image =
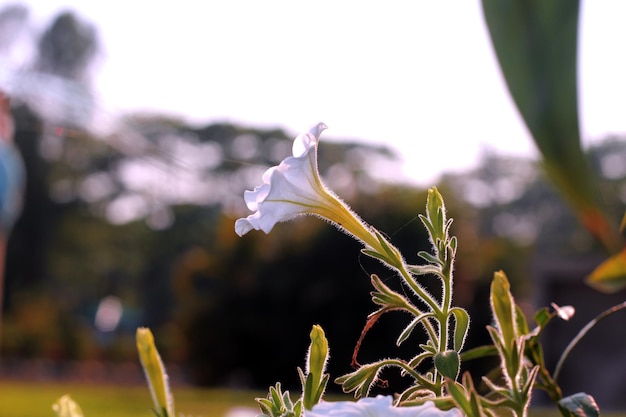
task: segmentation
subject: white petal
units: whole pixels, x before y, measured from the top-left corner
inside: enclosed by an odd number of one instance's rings
[[[244,200],[248,208],[252,211],[257,211],[259,203],[265,200],[270,191],[270,184],[263,184],[258,186],[252,191],[246,190],[244,193]]]
[[[419,406],[403,407],[393,407],[391,396],[379,396],[373,398],[364,398],[354,402],[347,401],[331,402],[321,402],[313,407],[312,411],[305,411],[305,417],[321,417],[334,416],[357,417],[462,417],[462,413],[457,409],[446,411],[441,411],[431,401]]]
[[[242,235],[253,229],[260,230],[269,233],[276,223],[289,220],[301,214],[312,214],[315,209],[329,204],[328,199],[332,198],[320,179],[317,164],[317,150],[318,136],[326,127],[322,122],[304,134],[300,135],[295,139],[293,149],[294,155],[283,160],[280,164],[269,169],[264,173],[262,179],[263,183],[251,191],[245,191],[244,199],[248,208],[255,213],[246,218],[237,220],[235,227],[237,234]]]
[[[235,223],[235,230],[237,235],[242,236],[254,229],[254,228],[248,218],[239,218]]]
[[[317,146],[318,141],[321,134],[327,127],[325,124],[320,122],[315,126],[311,128],[309,132],[298,135],[294,141],[292,147],[292,154],[294,157],[298,158],[303,156]]]

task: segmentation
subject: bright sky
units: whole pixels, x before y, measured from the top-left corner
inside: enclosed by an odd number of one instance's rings
[[[229,120],[255,126],[280,126],[295,134],[321,120],[330,127],[323,137],[357,138],[390,145],[405,159],[405,173],[420,184],[430,185],[442,171],[464,168],[475,164],[482,150],[491,149],[508,154],[535,155],[534,146],[511,101],[494,58],[478,0],[459,0],[447,2],[406,0],[381,2],[320,0],[313,2],[243,0],[202,2],[194,0],[170,2],[136,0],[113,6],[110,2],[77,0],[28,0],[35,19],[43,23],[67,6],[98,26],[105,56],[97,70],[96,87],[106,106],[120,110],[150,109],[175,114],[200,122]],[[600,138],[611,132],[625,132],[626,56],[622,50],[626,33],[625,18],[626,2],[610,1],[584,3],[582,9],[580,55],[582,130],[585,141]]]

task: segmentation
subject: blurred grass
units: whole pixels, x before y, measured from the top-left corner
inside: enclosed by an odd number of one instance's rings
[[[147,387],[140,386],[136,387],[104,385],[82,385],[74,383],[48,383],[0,382],[0,417],[53,417],[52,404],[64,394],[70,394],[73,399],[79,403],[86,417],[154,417],[151,398]],[[257,408],[253,398],[266,395],[259,392],[225,390],[179,387],[173,389],[177,414],[196,417],[223,417],[230,408],[243,406]],[[530,409],[529,417],[558,417],[559,413],[555,410]],[[602,413],[602,417],[626,417],[626,413]]]
[[[64,394],[69,394],[81,407],[86,417],[154,417],[152,401],[147,387],[137,387],[102,385],[83,385],[72,383],[39,383],[17,382],[0,382],[0,417],[53,417],[52,404]],[[225,415],[230,408],[240,406],[257,407],[254,398],[264,394],[246,391],[212,390],[186,387],[173,389],[177,414],[182,414],[197,417],[217,417]]]

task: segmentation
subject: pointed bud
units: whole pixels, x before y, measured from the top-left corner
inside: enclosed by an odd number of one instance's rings
[[[168,378],[163,364],[156,348],[153,335],[148,328],[138,328],[136,334],[136,342],[141,364],[144,370],[155,406],[155,412],[158,417],[174,417],[174,410],[173,399],[169,387]]]

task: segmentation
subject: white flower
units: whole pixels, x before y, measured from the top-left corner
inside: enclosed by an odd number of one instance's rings
[[[433,403],[429,401],[419,406],[398,407],[392,406],[392,397],[380,395],[376,397],[364,398],[354,402],[349,401],[329,402],[321,402],[314,406],[312,410],[304,412],[304,417],[326,417],[330,416],[353,417],[463,417],[463,414],[457,409],[453,409],[446,411],[439,410]]]
[[[269,233],[276,223],[290,220],[299,215],[315,215],[326,219],[361,240],[368,246],[376,249],[380,247],[380,243],[369,227],[355,214],[331,191],[325,186],[319,174],[317,159],[317,148],[320,135],[327,125],[319,123],[308,132],[298,135],[294,141],[292,149],[293,156],[286,158],[278,165],[267,170],[262,177],[263,184],[250,191],[244,192],[244,198],[247,205],[254,213],[245,218],[238,219],[235,224],[235,232],[241,236],[253,229]]]

